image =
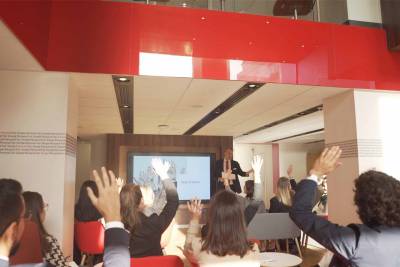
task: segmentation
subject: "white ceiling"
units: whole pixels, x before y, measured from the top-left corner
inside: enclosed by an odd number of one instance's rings
[[[79,114],[78,137],[85,138],[98,134],[113,133],[123,133],[123,129],[113,83],[111,75],[101,74],[94,74],[72,73],[71,76],[71,85],[77,88],[79,95]]]
[[[183,134],[207,114],[246,83],[238,81],[203,80],[188,78],[155,77],[145,76],[135,76],[134,81],[134,133],[139,134]],[[169,126],[164,128],[157,127],[163,124]]]
[[[43,68],[33,56],[0,19],[0,70],[15,70],[38,71],[43,71]]]

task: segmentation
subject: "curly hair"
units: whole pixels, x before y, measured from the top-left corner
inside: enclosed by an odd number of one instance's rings
[[[385,226],[394,227],[400,227],[400,181],[384,173],[370,170],[360,175],[355,181],[355,192],[354,201],[358,209],[358,214],[362,222],[369,227]]]

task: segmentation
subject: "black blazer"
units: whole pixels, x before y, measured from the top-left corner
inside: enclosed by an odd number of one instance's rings
[[[288,213],[290,211],[290,207],[288,206],[287,206],[278,200],[278,199],[276,196],[270,199],[270,206],[269,213]]]
[[[233,174],[234,174],[236,178],[230,186],[232,191],[236,192],[237,193],[241,193],[242,191],[238,177],[238,175],[245,177],[249,176],[247,173],[242,170],[238,162],[233,160],[231,160],[232,175]],[[222,171],[223,172],[224,168],[223,163],[224,165],[224,160],[222,159],[223,160],[218,160],[216,163],[215,181],[214,181],[216,185],[217,191],[224,189],[224,184],[217,179],[222,176],[221,175]]]
[[[335,224],[312,213],[313,206],[317,187],[317,183],[307,179],[300,182],[297,186],[293,204],[289,214],[293,221],[307,234],[326,248],[334,253],[334,258],[329,266],[341,266],[364,267],[369,266],[389,267],[400,266],[400,227],[390,227],[380,226],[373,228],[363,224],[352,224],[346,227]]]

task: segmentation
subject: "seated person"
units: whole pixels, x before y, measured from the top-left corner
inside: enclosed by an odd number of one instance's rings
[[[259,257],[259,251],[257,245],[250,244],[247,239],[247,231],[244,218],[243,208],[234,192],[226,190],[218,192],[213,198],[210,203],[208,211],[207,222],[209,226],[205,237],[200,237],[200,226],[199,222],[202,210],[202,206],[199,200],[192,200],[188,205],[188,209],[191,214],[191,219],[185,242],[184,253],[190,262],[197,264],[201,267],[207,266],[224,267],[253,267],[260,266]]]
[[[25,218],[35,223],[38,227],[40,239],[40,244],[43,257],[45,262],[49,263],[53,266],[62,267],[67,267],[69,266],[65,258],[58,242],[56,238],[48,233],[45,228],[43,224],[46,217],[46,209],[48,204],[44,202],[42,197],[39,193],[35,192],[30,192],[28,191],[23,193],[23,197],[25,202]]]
[[[131,257],[159,256],[163,255],[162,249],[160,243],[162,234],[168,227],[175,216],[179,203],[179,199],[175,185],[169,177],[167,172],[170,166],[169,162],[163,162],[159,159],[153,159],[152,164],[155,171],[163,181],[167,202],[159,215],[154,213],[147,217],[143,212],[145,207],[140,186],[132,184],[128,184],[123,187],[120,194],[122,218],[125,228],[130,231],[130,253]]]
[[[87,190],[88,186],[93,191],[96,196],[98,196],[98,190],[95,182],[91,180],[85,180],[80,189],[79,197],[77,202],[75,205],[75,220],[82,222],[98,221],[102,219],[101,215],[91,202],[88,195]]]
[[[278,179],[277,186],[277,191],[276,196],[270,199],[270,207],[269,212],[272,213],[288,213],[292,205],[292,197],[294,193],[294,192],[291,187],[290,179],[285,177],[282,177]]]
[[[290,215],[293,221],[308,235],[324,246],[334,254],[330,266],[371,266],[388,267],[399,266],[400,258],[400,181],[384,173],[376,171],[368,171],[362,174],[355,180],[354,201],[362,224],[353,224],[346,226],[341,226],[319,217],[312,212],[313,204],[318,183],[324,176],[329,174],[340,165],[339,160],[341,153],[340,147],[333,147],[323,151],[319,158],[315,162],[309,177],[298,184]]]

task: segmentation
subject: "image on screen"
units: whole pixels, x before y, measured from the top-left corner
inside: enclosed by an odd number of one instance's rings
[[[206,200],[210,200],[210,173],[211,155],[165,155],[135,154],[130,156],[131,172],[132,182],[142,185],[147,185],[152,187],[154,192],[159,192],[162,187],[162,183],[159,178],[154,172],[151,166],[151,160],[154,158],[160,158],[163,160],[170,162],[171,166],[168,173],[170,178],[173,180],[177,187],[178,194],[181,201],[189,200],[195,197],[199,199]]]

